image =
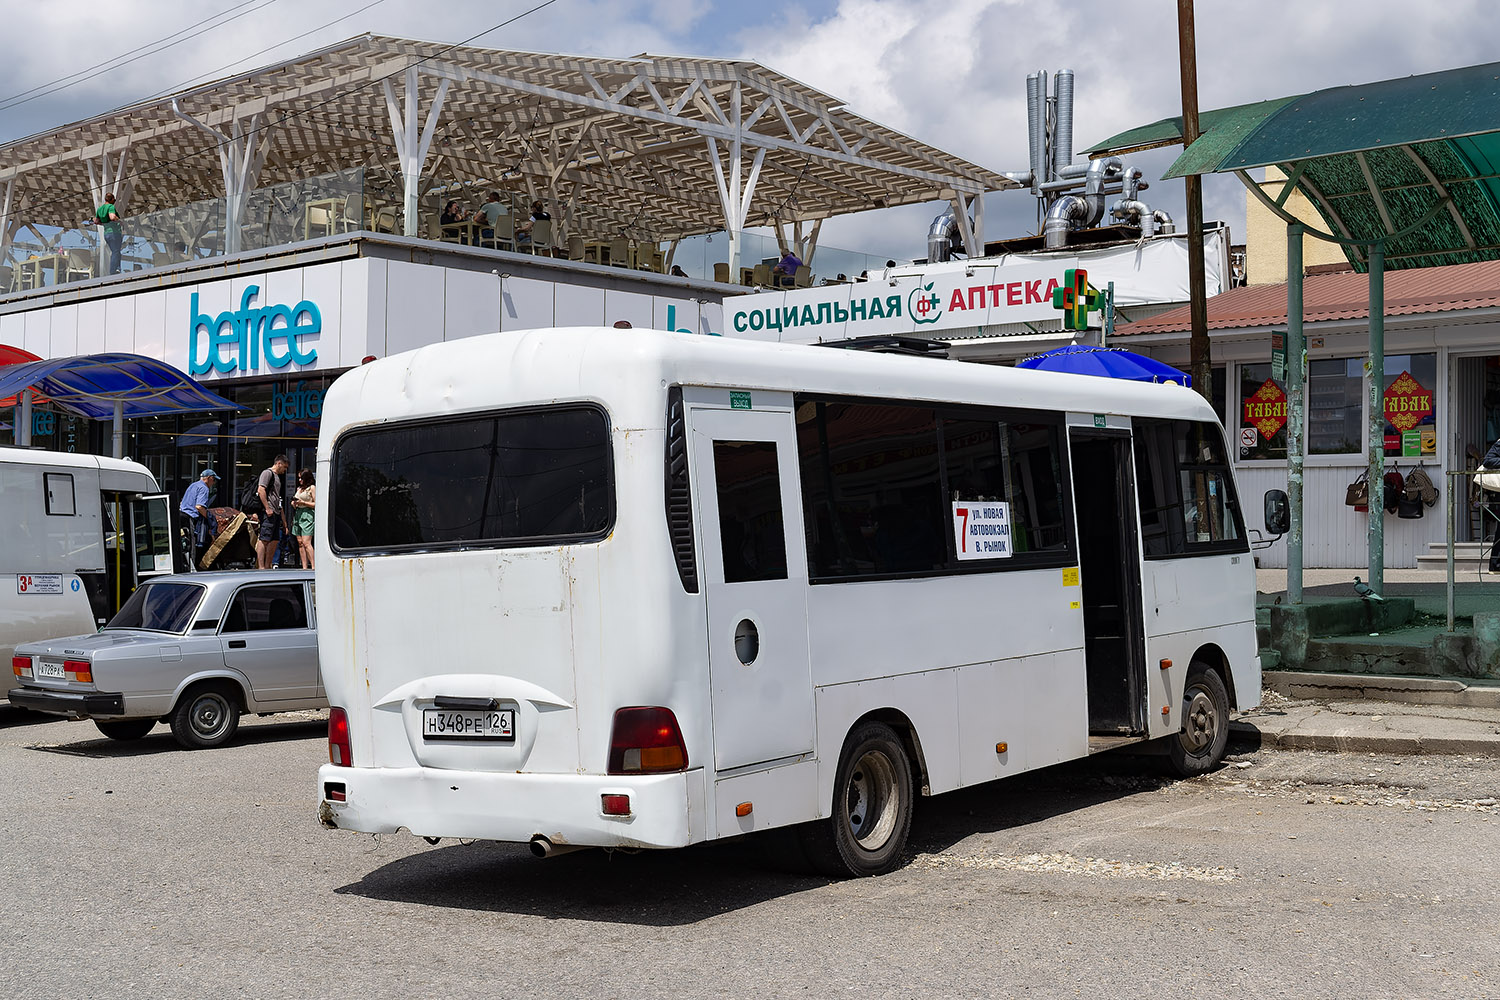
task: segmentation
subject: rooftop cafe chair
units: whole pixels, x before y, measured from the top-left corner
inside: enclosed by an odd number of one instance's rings
[[[338,221],[341,231],[346,233],[364,228],[363,196],[359,194],[352,194],[346,197],[342,213]]]
[[[514,215],[508,212],[498,218],[493,227],[483,226],[480,230],[479,245],[496,249],[514,250],[516,246],[514,228]]]
[[[585,241],[583,237],[578,235],[572,235],[567,238],[568,259],[574,261],[582,261],[585,257]]]
[[[374,218],[375,232],[395,233],[397,224],[397,209],[392,206],[382,206],[376,210]]]
[[[304,239],[310,239],[316,236],[332,235],[334,225],[334,214],[332,208],[324,205],[310,205],[305,208],[304,229]]]
[[[92,253],[86,250],[75,249],[67,251],[63,281],[86,280],[94,277],[94,262]]]
[[[533,221],[531,231],[530,252],[535,255],[550,255],[553,247],[552,238],[552,219],[539,219]]]
[[[810,268],[805,265],[798,268],[793,277],[794,287],[802,288],[810,287],[813,283],[815,277],[810,270]]]
[[[730,279],[730,271],[728,262],[716,262],[714,265],[714,281],[722,283],[728,283]]]
[[[608,262],[611,266],[624,267],[629,267],[631,254],[629,240],[623,237],[618,237],[609,242],[609,258]]]
[[[8,293],[15,290],[13,286],[14,274],[12,266],[0,264],[0,294]]]
[[[754,265],[752,281],[755,286],[766,287],[772,285],[771,265],[763,262]]]

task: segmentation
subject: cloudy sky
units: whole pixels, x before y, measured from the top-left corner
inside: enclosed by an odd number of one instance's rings
[[[474,45],[595,55],[674,54],[753,59],[843,99],[852,110],[995,170],[1026,169],[1024,77],[1037,69],[1073,68],[1077,74],[1075,144],[1080,149],[1126,128],[1179,113],[1175,0],[803,0],[798,4],[687,0],[555,0],[549,6],[481,37]],[[109,5],[9,4],[0,45],[0,141],[18,138],[202,79],[274,62],[365,31],[445,42],[461,41],[534,7],[538,0],[154,0],[113,0]],[[1263,0],[1252,4],[1202,0],[1196,5],[1200,106],[1205,109],[1500,59],[1500,4],[1489,0]],[[905,258],[924,253],[926,225],[941,206],[913,206],[829,222],[821,243]],[[1033,232],[1037,204],[1027,193],[991,194],[986,223],[990,238]],[[1205,217],[1230,221],[1236,240],[1243,238],[1244,195],[1236,180],[1212,178],[1206,184]],[[1181,181],[1154,184],[1144,199],[1183,220]],[[1152,181],[1176,155],[1161,150],[1139,160]],[[96,70],[124,55],[131,61]]]

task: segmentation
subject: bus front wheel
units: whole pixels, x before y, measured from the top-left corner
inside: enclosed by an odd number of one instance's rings
[[[1182,727],[1178,734],[1168,738],[1168,756],[1172,770],[1179,776],[1192,777],[1208,772],[1222,763],[1227,746],[1229,723],[1229,697],[1222,678],[1212,669],[1195,664],[1186,681],[1182,701]]]
[[[855,728],[846,740],[836,775],[830,819],[804,827],[804,849],[817,870],[831,877],[883,875],[900,865],[911,825],[913,809],[913,783],[911,763],[899,736],[886,724],[869,721]]]

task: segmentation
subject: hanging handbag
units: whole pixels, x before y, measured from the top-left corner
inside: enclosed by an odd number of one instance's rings
[[[1355,481],[1347,485],[1345,504],[1351,507],[1367,507],[1369,496],[1367,473],[1362,471]]]
[[[1418,466],[1406,479],[1404,494],[1409,499],[1418,500],[1426,507],[1431,507],[1435,505],[1439,496],[1438,490],[1422,467]]]
[[[1404,488],[1404,477],[1394,466],[1390,471],[1386,472],[1383,478],[1383,507],[1389,513],[1397,513]]]
[[[1397,514],[1398,518],[1407,519],[1418,519],[1425,516],[1424,507],[1419,497],[1410,495],[1409,491],[1403,491],[1398,501]]]

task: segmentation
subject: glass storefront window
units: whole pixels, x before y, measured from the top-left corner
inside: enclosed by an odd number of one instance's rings
[[[1261,364],[1243,364],[1239,366],[1239,381],[1238,455],[1241,460],[1260,459],[1285,459],[1287,454],[1286,409],[1285,384],[1272,380],[1272,365],[1268,362]]]
[[[1309,455],[1357,454],[1363,450],[1363,360],[1359,358],[1315,359],[1309,363],[1307,387],[1307,451]]]
[[[1402,355],[1386,355],[1382,393],[1386,418],[1384,430],[1384,454],[1388,457],[1436,457],[1436,402],[1437,366],[1436,353]]]

